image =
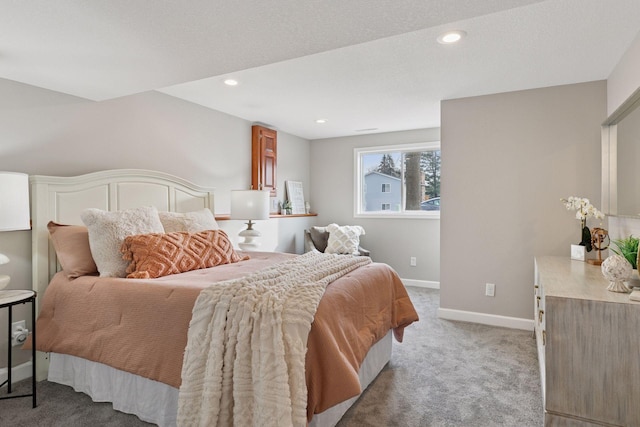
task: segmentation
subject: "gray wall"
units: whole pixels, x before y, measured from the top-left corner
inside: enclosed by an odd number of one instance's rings
[[[251,123],[247,121],[156,92],[148,92],[103,102],[95,102],[10,81],[0,80],[0,170],[37,174],[70,176],[100,170],[116,168],[139,168],[163,171],[188,179],[197,184],[215,187],[216,214],[229,213],[229,190],[249,188],[251,160]],[[305,195],[311,194],[309,184],[310,141],[278,131],[278,197],[284,200],[284,180],[303,181]],[[10,257],[11,262],[1,267],[1,272],[12,277],[11,289],[29,289],[31,285],[31,240],[29,231],[0,233],[0,252]],[[316,218],[285,218],[258,222],[256,228],[262,231],[262,249],[288,252],[303,252],[303,229],[315,223]],[[0,367],[5,366],[6,342],[6,310],[0,310]],[[219,223],[235,242],[238,232],[246,226],[240,221],[223,221]],[[21,306],[15,311],[14,320],[27,319],[26,307]]]
[[[625,53],[607,79],[607,107],[608,115],[612,114],[632,93],[640,87],[640,31],[635,39]]]
[[[318,224],[327,224],[333,222],[343,225],[359,224],[365,228],[367,234],[361,237],[362,246],[371,251],[371,256],[375,261],[388,263],[405,279],[439,282],[440,278],[440,219],[385,219],[353,218],[354,200],[354,148],[398,144],[439,141],[440,137],[439,128],[408,131],[317,140],[311,141],[311,173],[312,209],[319,209]],[[410,257],[417,257],[417,267],[409,267]]]
[[[600,197],[600,125],[606,117],[606,82],[595,82],[443,101],[441,121],[442,127],[441,308],[451,309],[528,319],[532,318],[533,257],[537,255],[569,256],[569,245],[580,241],[579,224],[572,211],[567,211],[559,200],[573,195],[587,197],[599,205]],[[495,297],[484,296],[486,282],[496,283]]]

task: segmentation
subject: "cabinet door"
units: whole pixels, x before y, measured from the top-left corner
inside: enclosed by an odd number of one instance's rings
[[[269,190],[272,197],[276,197],[277,143],[277,131],[256,125],[252,126],[252,188],[260,190]]]

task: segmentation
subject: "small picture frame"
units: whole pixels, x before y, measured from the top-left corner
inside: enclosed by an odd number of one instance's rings
[[[571,259],[575,260],[584,261],[586,260],[586,253],[585,246],[572,244],[571,247]]]

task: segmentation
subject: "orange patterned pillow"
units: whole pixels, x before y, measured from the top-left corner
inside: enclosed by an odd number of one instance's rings
[[[248,256],[240,257],[235,251],[225,232],[221,230],[207,230],[195,233],[183,232],[157,233],[129,236],[125,238],[121,250],[124,260],[131,262],[126,271],[128,273],[127,278],[154,278],[241,261],[249,258]]]

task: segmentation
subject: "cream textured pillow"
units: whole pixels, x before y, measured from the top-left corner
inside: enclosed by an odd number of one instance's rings
[[[329,233],[329,237],[325,253],[344,254],[349,254],[358,255],[359,240],[359,236],[365,234],[365,230],[360,226],[340,226],[336,224],[329,224],[326,228]]]
[[[214,216],[210,209],[205,208],[201,210],[186,213],[166,212],[159,212],[160,220],[166,233],[177,232],[197,232],[207,230],[215,230],[219,228]]]
[[[84,210],[81,215],[81,219],[88,229],[91,252],[101,277],[125,277],[128,262],[122,259],[120,249],[126,236],[153,233],[163,233],[164,229],[160,220],[157,209],[153,207],[140,207],[121,211],[111,212],[93,208]]]

